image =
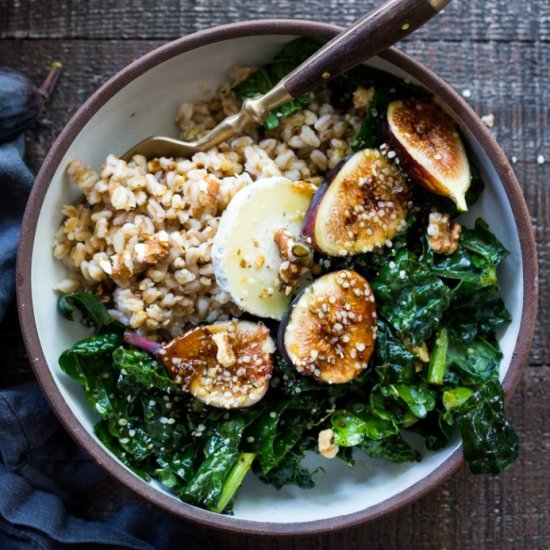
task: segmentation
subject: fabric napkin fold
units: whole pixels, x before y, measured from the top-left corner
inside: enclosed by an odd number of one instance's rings
[[[179,549],[192,550],[211,547],[192,528],[183,522],[156,509],[145,506],[126,506],[104,521],[89,521],[82,517],[82,497],[105,478],[105,474],[79,449],[62,428],[50,409],[36,383],[26,384],[0,389],[0,550],[55,549],[111,549],[162,550]],[[16,249],[24,207],[33,182],[33,176],[22,160],[24,141],[21,135],[16,141],[0,145],[0,275],[0,322],[13,298]]]
[[[22,134],[14,141],[0,145],[0,281],[0,322],[13,296],[15,280],[15,260],[20,229],[20,225],[28,195],[32,186],[34,179],[31,173],[23,161],[22,156],[24,148],[24,138]]]

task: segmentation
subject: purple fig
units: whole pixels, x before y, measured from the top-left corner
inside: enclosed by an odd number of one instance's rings
[[[455,122],[435,102],[423,100],[406,100],[389,103],[387,114],[387,126],[389,143],[396,152],[402,167],[415,181],[433,193],[451,198],[457,206],[459,211],[467,211],[465,196],[471,182],[471,174],[467,155]]]
[[[16,71],[7,67],[0,66],[0,143],[13,139],[37,119],[55,86],[60,75],[61,66],[60,62],[54,62],[47,77],[38,89],[30,79]]]

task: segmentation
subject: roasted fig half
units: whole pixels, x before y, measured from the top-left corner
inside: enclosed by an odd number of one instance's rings
[[[267,391],[273,368],[272,355],[275,350],[275,346],[268,329],[263,325],[250,322],[233,320],[233,321],[198,327],[164,344],[153,342],[133,333],[125,333],[125,341],[143,349],[154,355],[166,367],[169,374],[182,389],[208,405],[219,408],[231,409],[251,406],[259,401]]]
[[[278,337],[280,347],[299,373],[329,384],[339,384],[349,382],[358,376],[367,366],[374,348],[377,327],[375,299],[367,280],[352,270],[343,270],[329,273],[317,279],[302,291],[294,301],[285,320],[280,324]]]
[[[329,176],[329,180],[319,188],[306,214],[302,228],[303,235],[310,238],[314,247],[321,252],[331,256],[345,256],[368,252],[389,242],[404,225],[407,213],[408,193],[406,185],[398,169],[376,149],[366,149],[356,153],[336,168]]]
[[[454,201],[460,211],[467,211],[465,196],[471,182],[471,176],[469,162],[455,122],[435,102],[424,100],[399,100],[389,104],[387,114],[388,140],[397,155],[404,170],[417,182],[433,193],[448,197]]]

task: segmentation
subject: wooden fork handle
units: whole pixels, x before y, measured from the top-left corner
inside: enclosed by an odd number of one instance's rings
[[[325,45],[317,52],[283,79],[280,83],[292,97],[296,98],[314,89],[321,84],[341,74],[394,44],[420,27],[445,7],[451,0],[389,0],[386,4],[365,16]]]

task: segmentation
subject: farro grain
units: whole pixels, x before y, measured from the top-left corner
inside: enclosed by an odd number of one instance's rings
[[[77,159],[68,164],[67,173],[84,194],[84,201],[62,207],[64,219],[54,238],[53,255],[67,265],[68,275],[55,288],[65,293],[83,289],[111,295],[113,300],[111,316],[146,335],[160,337],[159,331],[174,335],[201,321],[211,322],[240,314],[239,309],[217,285],[211,259],[212,240],[217,230],[219,217],[237,192],[260,177],[284,176],[293,180],[307,180],[319,185],[327,171],[349,153],[348,143],[361,121],[354,112],[342,114],[336,111],[325,95],[320,94],[306,109],[282,120],[279,127],[260,138],[261,131],[251,126],[240,136],[211,150],[195,154],[191,159],[148,159],[138,154],[128,163],[110,154],[97,173]],[[196,139],[229,114],[237,112],[240,106],[229,85],[224,83],[213,100],[181,104],[176,119],[184,139]],[[236,83],[250,74],[250,68],[234,67],[229,73]]]

